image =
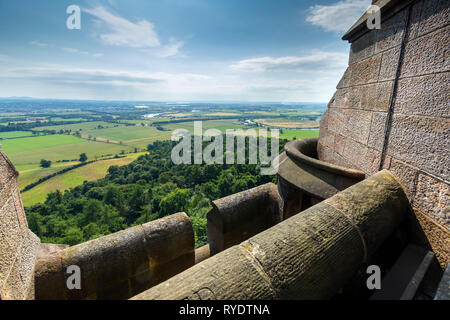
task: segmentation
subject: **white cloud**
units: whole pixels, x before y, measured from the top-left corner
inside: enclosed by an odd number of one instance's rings
[[[1,54],[0,55],[0,62],[5,62],[9,60],[9,57],[7,55]]]
[[[143,49],[150,53],[160,57],[168,57],[177,55],[184,42],[175,40],[177,39],[171,37],[169,43],[165,45],[162,44],[155,30],[154,24],[144,19],[140,20],[136,22],[132,22],[118,15],[116,15],[108,11],[103,7],[100,6],[92,9],[84,9],[84,11],[96,17],[100,23],[106,27],[108,31],[100,33],[99,37],[106,45],[129,47]]]
[[[86,55],[90,55],[90,53],[86,51],[82,51],[78,49],[74,48],[69,48],[65,47],[67,48],[61,48],[65,51],[69,53],[76,53]],[[95,54],[91,55],[94,56],[98,56]]]
[[[344,32],[348,30],[363,14],[367,10],[371,3],[371,0],[343,0],[330,5],[315,5],[309,8],[309,15],[306,20],[314,25],[322,27],[325,31]]]
[[[68,53],[76,54],[89,55],[94,56],[92,57],[98,58],[104,56],[104,54],[102,53],[97,53],[91,54],[90,52],[77,49],[78,48],[64,47],[59,47],[52,44],[49,44],[38,41],[35,40],[30,42],[31,45],[36,46],[43,48],[54,48],[62,50]]]
[[[5,79],[19,79],[53,83],[65,83],[86,85],[87,84],[122,86],[128,86],[146,88],[150,86],[161,85],[168,87],[173,87],[184,86],[192,82],[204,81],[210,79],[209,77],[201,74],[193,74],[185,73],[179,74],[138,72],[114,70],[77,68],[59,65],[51,65],[51,66],[16,68],[5,70],[0,74],[0,78]]]
[[[89,99],[148,100],[210,100],[285,101],[328,101],[335,90],[335,86],[341,75],[339,71],[317,74],[313,72],[299,73],[290,78],[277,78],[269,77],[265,74],[234,73],[230,74],[213,71],[209,74],[182,73],[140,72],[92,68],[77,68],[65,65],[42,65],[31,67],[18,67],[0,68],[0,95],[26,95],[39,97]],[[279,75],[273,73],[269,75]]]
[[[45,43],[35,40],[33,41],[31,41],[30,44],[35,46],[44,47],[52,47],[54,46],[46,43]]]
[[[170,44],[166,45],[164,45],[161,49],[156,52],[156,55],[162,57],[168,57],[173,56],[178,54],[180,49],[184,44],[184,42],[180,41],[175,40],[177,39],[171,38],[170,40]]]
[[[311,55],[303,56],[289,56],[276,58],[270,57],[265,57],[242,60],[235,64],[231,65],[232,69],[237,71],[258,72],[286,72],[293,71],[297,72],[302,71],[313,71],[318,72],[333,69],[346,68],[348,60],[348,55],[344,53],[332,52],[314,51]]]
[[[79,51],[78,49],[72,48],[63,48],[64,51],[71,53],[78,53]]]
[[[115,15],[109,12],[103,7],[100,6],[93,9],[84,9],[84,11],[94,16],[104,23],[110,32],[101,34],[100,38],[107,44],[115,46],[126,46],[136,48],[141,48],[156,47],[160,46],[160,41],[157,34],[154,30],[154,25],[146,20],[141,20],[135,23],[117,15]]]

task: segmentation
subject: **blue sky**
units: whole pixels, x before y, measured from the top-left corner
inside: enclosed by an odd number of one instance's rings
[[[38,0],[0,0],[0,97],[29,96],[43,98],[75,99],[176,101],[235,101],[328,102],[347,65],[349,44],[341,40],[342,34],[360,17],[370,4],[370,0],[311,1],[303,0],[95,0]],[[68,30],[66,8],[74,3],[82,9],[80,30]]]

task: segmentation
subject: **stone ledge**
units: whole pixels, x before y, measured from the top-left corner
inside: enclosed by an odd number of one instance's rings
[[[36,282],[36,299],[49,300],[112,299],[126,299],[147,289],[194,265],[195,261],[194,246],[194,235],[191,223],[186,213],[178,213],[146,224],[134,227],[71,247],[61,250],[57,248],[49,250],[49,254],[40,256],[37,263],[35,276]],[[67,268],[73,265],[79,266],[81,273],[81,290],[67,290],[66,279],[71,275],[66,273]]]
[[[225,299],[327,299],[334,296],[358,270],[407,215],[408,200],[402,187],[388,171],[384,170],[329,199],[314,206],[286,220],[238,245],[232,247],[156,286],[132,298],[134,300]],[[363,205],[355,210],[356,203]]]
[[[376,2],[376,5],[380,7],[381,13],[381,23],[382,23],[405,8],[407,6],[415,0],[380,0]],[[341,39],[353,42],[371,30],[368,29],[366,23],[368,17],[368,13],[364,13],[358,20],[344,35]]]

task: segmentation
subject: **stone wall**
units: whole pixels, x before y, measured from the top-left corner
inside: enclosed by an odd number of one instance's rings
[[[370,261],[379,264],[379,260],[371,260],[379,248],[398,227],[406,216],[408,201],[404,189],[392,174],[385,170],[260,233],[241,243],[225,250],[166,281],[134,297],[135,300],[201,300],[214,299],[223,300],[318,299],[329,299],[336,295],[354,276],[360,268]],[[365,288],[366,278],[362,282]]]
[[[26,217],[17,183],[18,173],[2,151],[0,151],[0,300],[11,300],[34,299],[34,269],[36,254],[40,241],[28,228]]]
[[[207,225],[208,241],[211,248],[211,254],[215,254],[241,242],[269,228],[283,220],[282,213],[282,204],[275,184],[271,183],[266,184],[213,201],[211,206],[213,207],[207,215]]]
[[[133,227],[105,236],[67,248],[53,248],[49,250],[48,245],[40,250],[37,261],[35,277],[36,283],[36,299],[43,300],[86,300],[127,299],[181,272],[195,264],[194,245],[195,247],[194,233],[190,219],[185,213],[177,213],[145,224]],[[69,290],[66,283],[71,274],[66,272],[70,266],[76,266],[80,268],[80,290]]]
[[[355,25],[343,38],[351,43],[349,65],[342,78],[322,120],[318,148],[319,158],[327,162],[361,170],[369,176],[385,167],[398,176],[407,189],[411,204],[423,228],[429,230],[428,237],[441,262],[448,260],[450,213],[450,93],[449,86],[450,80],[449,42],[450,1],[444,0],[399,1],[376,1],[376,5],[390,6],[391,10],[381,11],[382,23],[380,30],[368,30],[365,26],[365,21],[358,21],[359,27]]]

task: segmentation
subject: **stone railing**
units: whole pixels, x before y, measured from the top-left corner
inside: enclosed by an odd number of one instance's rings
[[[166,281],[134,297],[135,300],[156,299],[324,299],[333,297],[391,234],[398,226],[405,216],[408,208],[408,200],[403,188],[391,173],[384,170],[291,218],[276,225],[269,229],[202,262]]]
[[[213,208],[207,215],[207,224],[208,240],[212,254],[220,252],[234,245],[238,244],[254,235],[265,230],[282,221],[282,203],[277,190],[277,186],[271,182],[267,184],[225,197],[212,202]]]
[[[318,138],[308,138],[289,142],[285,146],[285,152],[280,155],[278,173],[278,189],[284,203],[283,216],[284,220],[295,214],[308,208],[313,205],[330,197],[364,179],[366,175],[362,171],[335,165],[319,159],[317,150],[318,144]]]
[[[36,286],[36,299],[127,299],[179,273],[195,264],[194,235],[189,217],[184,213],[179,213],[119,232],[61,250],[54,250],[38,257],[35,276]],[[69,276],[67,270],[70,265],[79,267],[81,278],[81,290],[69,290],[66,283]]]
[[[207,259],[211,256],[243,241],[273,226],[281,221],[281,210],[282,204],[275,184],[269,183],[264,185],[214,201],[213,208],[207,215],[208,227],[208,244],[195,250],[193,229],[189,217],[184,213],[180,213],[125,230],[71,247],[43,244],[37,258],[35,275],[36,287],[36,298],[45,300],[56,299],[60,300],[85,299],[127,299]],[[71,265],[79,267],[81,278],[81,290],[69,290],[66,283],[71,274],[66,272]]]

